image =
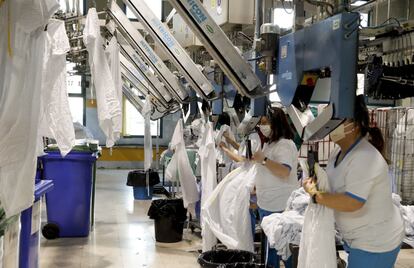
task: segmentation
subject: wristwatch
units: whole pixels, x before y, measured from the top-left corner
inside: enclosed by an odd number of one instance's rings
[[[266,165],[267,159],[269,158],[265,157],[261,164],[264,165]]]

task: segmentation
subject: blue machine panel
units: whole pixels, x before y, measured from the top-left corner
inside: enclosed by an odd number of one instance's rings
[[[358,37],[359,15],[356,13],[341,13],[311,26],[285,36],[281,37],[279,47],[278,78],[278,93],[284,106],[288,106],[292,104],[298,96],[297,91],[305,72],[319,71],[328,68],[331,74],[331,89],[329,102],[333,104],[334,112],[333,118],[352,118],[353,116],[355,94],[357,85],[356,75],[357,71],[358,43]]]

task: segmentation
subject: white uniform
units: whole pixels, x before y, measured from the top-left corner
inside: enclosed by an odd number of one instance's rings
[[[70,49],[69,39],[66,34],[65,25],[63,21],[54,20],[50,20],[48,24],[47,31],[46,48],[44,62],[42,82],[41,113],[41,119],[40,136],[50,137],[55,139],[61,152],[62,156],[66,156],[75,144],[75,133],[69,103],[66,81],[66,54]]]
[[[213,127],[211,122],[207,122],[205,125],[205,130],[202,135],[202,140],[201,145],[198,152],[200,157],[202,190],[201,199],[201,208],[205,204],[207,199],[210,197],[217,185],[216,162],[216,152]],[[204,223],[204,213],[202,210],[201,215],[202,234],[203,240],[203,251],[207,251],[212,249],[216,245],[217,241],[215,236],[208,225]]]
[[[168,180],[172,181],[176,181],[179,179],[181,187],[183,197],[184,207],[188,208],[193,215],[195,211],[195,203],[200,199],[195,177],[192,169],[190,163],[185,146],[183,135],[183,121],[181,118],[177,123],[174,133],[171,140],[170,145],[171,149],[175,151],[174,155],[172,157],[170,162],[167,167],[165,172],[165,176]]]
[[[46,35],[44,28],[51,16],[60,7],[55,0],[43,0],[21,1],[6,1],[0,5],[0,31],[4,33],[0,39],[0,149],[0,201],[8,217],[15,215],[33,204],[34,181],[37,159],[37,142],[39,122],[42,71],[46,40]],[[11,49],[11,56],[8,47],[10,43]],[[10,33],[10,39],[6,36]]]
[[[267,167],[260,165],[258,168],[257,176],[255,180],[257,199],[258,206],[262,209],[273,212],[283,211],[285,209],[287,200],[293,191],[298,188],[299,185],[297,177],[298,153],[295,145],[292,140],[285,139],[281,139],[278,141],[270,144],[266,143],[264,146],[263,151],[264,155],[270,160],[275,161],[290,168],[290,174],[288,178],[280,178],[271,173]]]
[[[335,167],[336,160],[340,152],[340,148],[335,149],[328,164],[327,171],[332,191],[338,193],[344,193],[360,201],[364,202],[364,206],[360,209],[354,212],[335,212],[335,220],[338,228],[344,240],[350,247],[371,252],[385,252],[393,250],[401,244],[404,234],[403,223],[401,215],[397,207],[393,204],[388,174],[388,165],[382,156],[366,139],[362,139],[349,151],[341,162]]]
[[[107,137],[106,144],[107,147],[112,147],[119,138],[121,131],[119,122],[122,122],[122,112],[114,82],[103,47],[102,38],[100,32],[99,19],[95,8],[90,8],[86,20],[85,27],[83,33],[83,40],[89,55],[89,62],[92,76],[92,80],[96,90],[99,125]]]
[[[152,110],[151,98],[150,95],[147,95],[145,103],[142,112],[145,121],[144,126],[145,135],[144,136],[144,170],[147,171],[151,168],[153,157],[152,143],[151,126],[150,118]]]

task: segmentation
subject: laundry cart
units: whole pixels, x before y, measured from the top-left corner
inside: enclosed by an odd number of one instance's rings
[[[87,237],[90,231],[91,223],[93,223],[94,205],[95,172],[96,168],[97,153],[86,148],[73,149],[64,159],[58,151],[48,151],[46,155],[42,156],[43,172],[43,178],[54,181],[54,190],[46,194],[47,224],[43,227],[42,232],[45,238],[49,239],[53,239],[61,237]]]
[[[20,221],[21,223],[20,237],[19,250],[19,268],[39,268],[39,256],[40,238],[39,231],[40,233],[41,217],[41,197],[45,195],[49,191],[53,190],[53,182],[50,180],[41,180],[36,182],[35,186],[34,197],[34,202],[32,206],[21,213]]]

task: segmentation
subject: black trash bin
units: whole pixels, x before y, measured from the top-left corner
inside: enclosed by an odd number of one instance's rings
[[[218,267],[223,268],[221,267],[232,268],[254,268],[265,267],[265,265],[256,263],[256,261],[253,253],[246,251],[225,249],[223,250],[216,250],[208,251],[203,253],[199,256],[198,261],[201,267],[214,268]]]
[[[187,211],[184,207],[183,200],[181,199],[160,199],[152,201],[150,208],[148,212],[148,216],[155,221],[155,237],[157,242],[169,243],[173,243],[178,242],[182,240],[184,225],[186,218]]]
[[[146,176],[146,172],[143,170],[136,170],[128,173],[127,182],[127,186],[131,186],[133,187],[134,197],[135,200],[150,200],[152,199],[153,191],[153,186],[159,183],[160,181],[158,172],[154,171],[149,171],[149,185],[147,185]],[[147,188],[147,187],[149,187],[149,192]]]

